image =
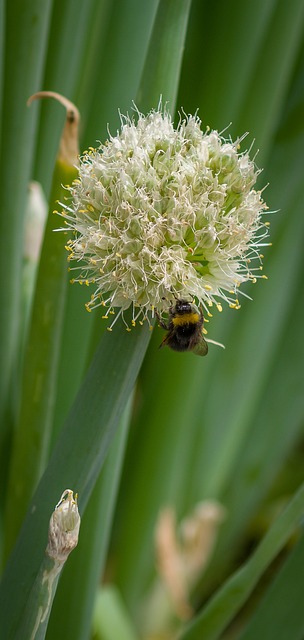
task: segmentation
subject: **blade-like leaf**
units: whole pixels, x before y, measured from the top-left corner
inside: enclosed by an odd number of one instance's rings
[[[12,549],[28,506],[29,501],[45,467],[49,452],[55,399],[60,348],[67,279],[66,258],[64,254],[62,234],[53,233],[58,226],[58,219],[53,213],[57,200],[66,196],[62,184],[70,183],[77,175],[77,169],[58,161],[54,171],[52,195],[39,267],[29,335],[24,355],[23,372],[23,383],[21,395],[21,405],[13,441],[7,497],[6,522],[6,558]]]
[[[134,329],[129,335],[121,325],[115,332],[105,334],[56,445],[49,464],[40,482],[31,504],[15,548],[7,565],[0,591],[2,629],[5,637],[10,637],[18,622],[34,578],[39,570],[45,542],[43,534],[46,530],[50,504],[54,503],[59,493],[69,486],[79,494],[79,509],[81,514],[87,503],[123,411],[135,382],[150,336],[149,330],[147,326]],[[21,576],[19,580],[15,580],[16,572]]]
[[[94,632],[94,638],[97,640],[112,640],[116,638],[120,640],[138,640],[138,636],[129,617],[119,592],[113,587],[108,586],[99,591],[95,607],[94,624],[93,628]]]
[[[164,105],[168,102],[169,111],[174,114],[185,38],[190,8],[192,0],[160,0],[159,6],[142,77],[141,85],[138,93],[137,106],[144,112],[157,107],[161,96]]]
[[[1,299],[0,310],[1,316],[0,355],[1,366],[0,371],[0,400],[1,430],[6,431],[7,425],[3,418],[3,413],[9,397],[9,390],[13,368],[16,363],[18,342],[23,232],[23,222],[34,142],[35,113],[26,107],[26,100],[40,85],[44,61],[51,6],[51,0],[17,0],[6,4],[6,30],[2,117],[3,121],[0,160],[1,169],[0,176],[1,204],[0,223],[0,263],[1,273],[6,275],[2,278],[0,295]]]
[[[120,0],[114,3],[104,0],[97,0],[94,13],[94,19],[89,35],[88,52],[83,62],[84,68],[79,71],[79,84],[76,101],[81,113],[83,137],[86,145],[95,145],[97,140],[104,141],[108,134],[107,127],[112,133],[119,125],[119,109],[124,114],[131,106],[136,96],[155,16],[158,0],[154,0],[146,4],[139,0]],[[61,349],[61,358],[55,420],[55,432],[60,429],[76,394],[89,360],[93,356],[105,327],[105,323],[98,312],[89,315],[85,310],[84,305],[90,295],[88,288],[75,285],[67,290],[66,316]],[[65,375],[67,367],[71,369],[70,377]],[[78,349],[72,348],[75,343],[80,344]]]
[[[119,428],[115,435],[103,468],[94,488],[81,524],[81,534],[76,553],[72,555],[65,569],[58,588],[47,632],[47,640],[57,640],[61,634],[65,639],[84,640],[89,637],[92,624],[92,618],[94,603],[98,585],[102,576],[107,549],[121,468],[130,419],[130,414],[133,397],[132,395],[123,414]]]
[[[53,89],[72,100],[79,106],[75,98],[82,61],[92,37],[92,24],[96,18],[96,9],[104,4],[104,0],[58,0],[54,0],[53,3],[47,53],[43,80],[39,89],[49,90]],[[62,127],[63,117],[62,111],[55,107],[51,100],[41,103],[41,111],[37,136],[37,145],[33,175],[42,184],[45,194],[49,197],[52,180],[52,174]]]
[[[234,574],[228,580],[215,595],[202,611],[190,624],[181,635],[181,640],[217,640],[252,592],[258,581],[272,561],[284,546],[292,533],[299,524],[304,512],[304,486],[302,485],[287,507],[274,523],[250,559]]]
[[[304,572],[302,569],[304,565],[304,536],[302,535],[300,539],[288,557],[278,575],[268,589],[259,606],[245,630],[238,636],[238,640],[255,640],[258,638],[265,640],[302,640],[304,633],[303,598],[304,580]]]

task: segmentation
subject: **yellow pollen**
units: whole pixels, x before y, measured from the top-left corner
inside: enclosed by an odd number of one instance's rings
[[[107,326],[107,330],[110,332],[112,332],[112,328],[108,327]]]
[[[222,305],[220,303],[216,303],[218,304],[216,305],[219,312],[222,312]]]
[[[205,336],[208,332],[204,327],[202,330],[202,332]]]
[[[103,314],[102,319],[108,319],[108,315],[104,315]]]
[[[128,326],[126,329],[127,332],[131,332],[131,330]]]
[[[208,291],[212,291],[212,287],[209,285],[204,285],[205,290]]]

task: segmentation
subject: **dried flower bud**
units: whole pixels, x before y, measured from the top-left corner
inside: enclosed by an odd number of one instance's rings
[[[49,528],[48,545],[46,551],[47,555],[59,563],[64,563],[72,550],[77,546],[80,523],[80,518],[77,505],[77,496],[73,498],[73,491],[67,489],[64,492],[51,517]]]

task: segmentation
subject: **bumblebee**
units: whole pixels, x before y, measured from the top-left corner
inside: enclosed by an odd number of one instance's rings
[[[208,354],[208,345],[202,334],[204,318],[202,312],[193,304],[184,299],[178,299],[174,305],[170,306],[169,311],[168,323],[164,322],[156,312],[156,314],[160,325],[167,333],[162,342],[160,348],[167,345],[172,349],[176,351],[191,351],[197,355],[204,356]]]

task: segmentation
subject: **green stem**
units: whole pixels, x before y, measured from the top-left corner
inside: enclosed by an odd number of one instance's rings
[[[135,328],[129,334],[121,324],[113,333],[106,332],[85,379],[54,449],[50,462],[40,482],[27,513],[19,538],[6,568],[0,588],[0,616],[2,623],[3,637],[10,638],[27,601],[33,581],[39,570],[43,548],[42,533],[45,529],[48,518],[48,512],[45,496],[48,496],[48,503],[55,501],[63,486],[73,486],[79,494],[79,505],[84,510],[100,471],[121,416],[136,380],[151,335],[147,326]],[[22,575],[22,580],[16,580],[16,575]]]
[[[58,366],[60,354],[60,342],[64,309],[67,277],[66,258],[63,248],[63,236],[53,231],[60,226],[60,220],[53,212],[58,199],[64,198],[67,192],[61,185],[69,183],[77,176],[77,169],[58,160],[55,167],[50,208],[42,250],[32,314],[30,331],[24,357],[23,374],[23,383],[20,412],[13,445],[7,498],[6,521],[6,539],[5,552],[7,557],[13,545],[25,514],[31,496],[44,469],[47,459],[52,428]]]
[[[63,567],[62,563],[52,559],[45,555],[42,562],[39,572],[33,586],[26,609],[26,615],[22,617],[16,635],[14,636],[15,640],[22,640],[27,637],[31,640],[43,640],[45,636],[48,623],[49,617],[57,587],[60,574]]]
[[[183,54],[191,0],[160,0],[152,35],[139,89],[136,104],[144,112],[157,107],[161,97],[163,106],[168,103],[168,110],[174,114]]]
[[[185,630],[181,636],[181,640],[217,640],[248,598],[264,572],[284,546],[302,518],[304,510],[304,486],[303,484],[283,512],[274,523],[252,556],[223,586],[210,601],[202,612]]]
[[[0,161],[1,168],[0,177],[1,204],[0,221],[0,269],[2,276],[0,287],[0,322],[1,326],[0,345],[0,437],[4,439],[8,429],[7,421],[2,419],[10,397],[10,387],[14,393],[16,382],[12,378],[18,357],[22,251],[23,235],[23,221],[34,142],[35,115],[27,109],[26,102],[29,96],[41,81],[52,0],[15,0],[6,4],[6,32],[9,36],[5,44],[2,120],[3,119]]]
[[[22,640],[27,637],[31,640],[44,640],[54,597],[56,592],[59,576],[70,553],[76,546],[78,542],[80,519],[77,506],[77,500],[73,498],[72,490],[65,490],[51,517],[49,527],[48,544],[37,575],[14,636],[15,640]]]
[[[97,588],[103,574],[118,486],[130,419],[130,415],[133,398],[133,393],[127,405],[112,443],[104,466],[94,488],[82,521],[80,539],[77,551],[71,558],[65,570],[61,580],[48,627],[48,640],[56,640],[60,637],[78,639],[88,638],[90,634],[95,599]]]

